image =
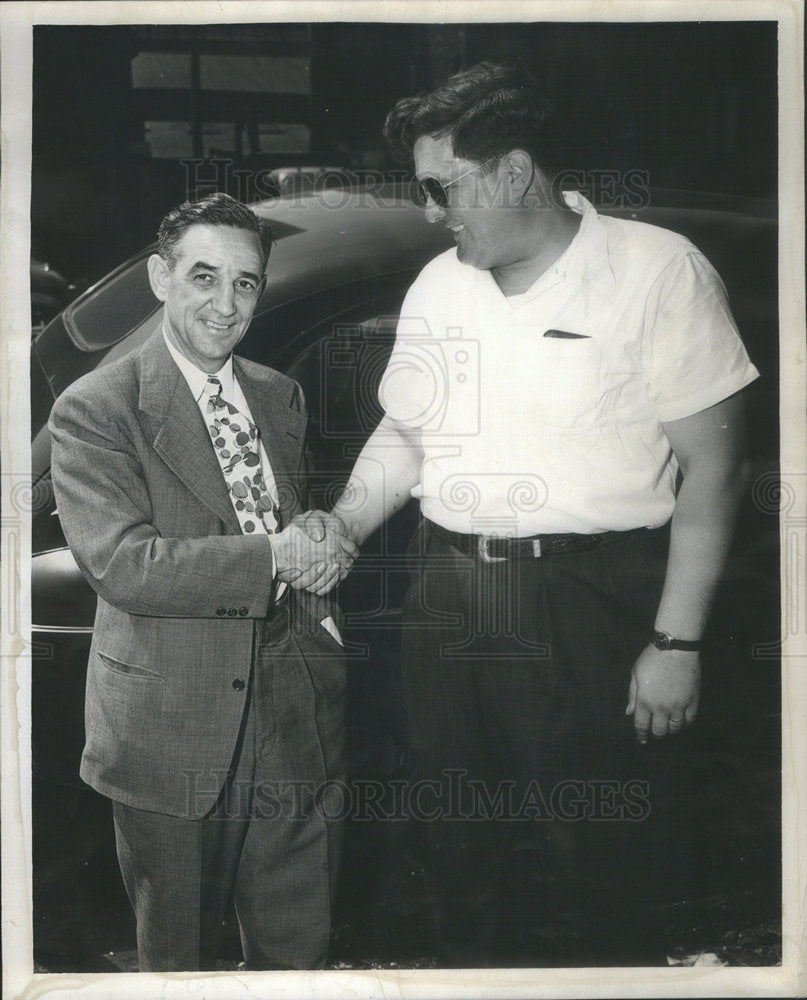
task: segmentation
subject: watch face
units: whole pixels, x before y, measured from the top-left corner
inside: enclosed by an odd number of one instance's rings
[[[662,631],[657,631],[653,640],[653,644],[660,650],[671,650],[672,636]]]

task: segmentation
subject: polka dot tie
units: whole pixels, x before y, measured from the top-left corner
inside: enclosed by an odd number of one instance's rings
[[[255,425],[232,404],[223,398],[220,380],[215,376],[208,376],[211,392],[206,408],[209,430],[225,479],[233,506],[244,534],[249,534],[262,530],[272,534],[278,527],[278,512],[269,495],[263,477],[258,448],[258,431]]]

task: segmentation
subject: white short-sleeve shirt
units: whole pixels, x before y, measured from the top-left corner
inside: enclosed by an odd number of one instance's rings
[[[677,465],[662,425],[701,411],[733,394],[759,376],[741,343],[720,278],[704,256],[682,236],[642,223],[600,216],[579,193],[564,196],[572,209],[583,215],[579,230],[566,252],[523,295],[505,297],[490,273],[459,262],[453,248],[429,262],[412,286],[403,304],[394,348],[378,393],[386,413],[407,426],[421,428],[424,454],[420,483],[414,490],[425,516],[451,530],[489,534],[591,533],[662,525],[673,513]]]

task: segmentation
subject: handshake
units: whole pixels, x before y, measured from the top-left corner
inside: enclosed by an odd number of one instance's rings
[[[277,572],[277,579],[286,583],[295,589],[304,589],[321,596],[328,593],[335,585],[345,578],[359,553],[359,547],[343,521],[338,515],[312,510],[296,516],[282,531],[270,536]]]

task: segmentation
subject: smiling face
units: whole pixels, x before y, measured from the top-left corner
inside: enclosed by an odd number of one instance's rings
[[[247,330],[264,285],[260,244],[256,234],[235,227],[194,224],[186,230],[175,246],[173,266],[156,253],[149,258],[148,269],[151,286],[157,298],[165,304],[165,329],[169,340],[185,357],[203,371],[211,373],[218,371]]]
[[[455,156],[451,138],[424,136],[416,140],[413,149],[416,174],[419,180],[432,176],[446,186],[447,205],[442,207],[429,200],[426,206],[426,217],[429,222],[440,222],[451,230],[457,243],[458,259],[479,269],[490,269],[512,264],[514,207],[505,205],[508,189],[496,164],[480,169],[478,163]]]

